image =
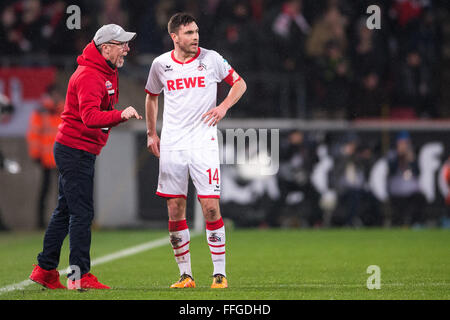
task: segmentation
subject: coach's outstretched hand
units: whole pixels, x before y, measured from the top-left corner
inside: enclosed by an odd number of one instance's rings
[[[134,107],[130,106],[128,107],[122,111],[121,116],[123,120],[128,120],[132,118],[141,119],[142,119],[142,116],[139,115],[137,111],[136,111]]]
[[[160,141],[159,137],[155,134],[153,135],[148,135],[147,138],[147,147],[150,153],[154,154],[155,156],[159,158],[160,156]]]

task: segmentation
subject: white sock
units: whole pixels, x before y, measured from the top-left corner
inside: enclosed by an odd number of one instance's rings
[[[221,274],[226,276],[225,267],[225,229],[224,224],[222,218],[218,220],[213,222],[206,222],[206,236],[208,244],[210,249],[214,270],[213,275],[217,274]]]
[[[189,248],[190,238],[190,233],[185,219],[180,221],[169,221],[169,230],[170,240],[174,253],[175,259],[178,265],[179,269],[181,275],[185,273],[192,277],[191,265]]]

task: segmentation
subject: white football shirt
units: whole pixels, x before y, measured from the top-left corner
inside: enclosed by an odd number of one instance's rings
[[[151,95],[159,95],[163,90],[164,99],[163,124],[160,141],[160,150],[184,150],[196,148],[203,148],[212,149],[218,147],[216,126],[209,127],[201,117],[205,113],[216,106],[217,94],[217,84],[224,80],[232,86],[239,78],[233,69],[221,55],[214,51],[199,47],[197,54],[191,59],[183,63],[175,59],[173,51],[162,54],[153,61],[145,88],[146,92]]]

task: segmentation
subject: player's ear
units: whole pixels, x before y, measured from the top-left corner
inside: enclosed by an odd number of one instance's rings
[[[170,36],[173,41],[176,42],[178,41],[178,37],[176,33],[172,32],[171,34],[170,32]]]

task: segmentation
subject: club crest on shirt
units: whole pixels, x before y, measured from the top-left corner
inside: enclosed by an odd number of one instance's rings
[[[207,69],[206,65],[201,62],[200,62],[197,68],[198,71],[208,70]]]
[[[105,86],[107,90],[113,89],[112,88],[112,84],[108,79],[105,83]]]

